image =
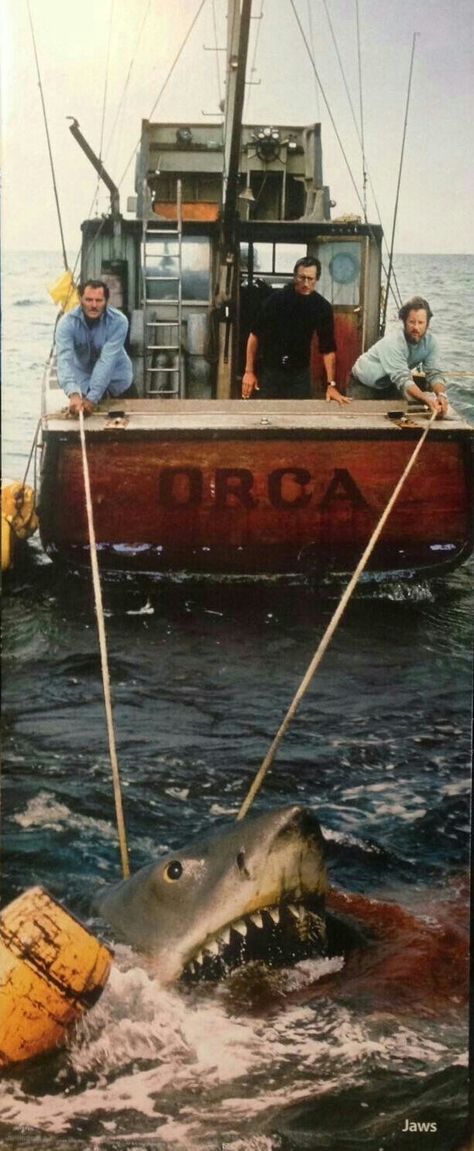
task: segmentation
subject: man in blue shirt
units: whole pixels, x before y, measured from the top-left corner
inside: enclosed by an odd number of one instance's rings
[[[58,381],[69,399],[69,410],[71,415],[78,416],[81,409],[85,416],[90,415],[105,394],[122,399],[139,396],[136,387],[132,382],[132,363],[124,348],[129,323],[124,313],[108,305],[109,291],[106,282],[90,279],[79,288],[80,305],[62,317],[58,325],[56,336]]]
[[[348,387],[348,395],[355,399],[392,399],[401,396],[421,401],[441,417],[447,414],[448,408],[445,379],[441,370],[437,340],[428,329],[432,313],[427,301],[416,295],[401,307],[399,314],[403,327],[384,336],[357,359],[352,369]],[[422,368],[425,388],[414,381],[411,371]]]

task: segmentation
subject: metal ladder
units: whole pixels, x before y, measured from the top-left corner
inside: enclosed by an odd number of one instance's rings
[[[182,206],[181,181],[177,180],[176,227],[171,229],[160,227],[160,222],[151,220],[144,213],[142,240],[143,307],[144,319],[144,388],[146,397],[163,396],[179,398],[183,396],[182,307]],[[149,267],[157,261],[157,239],[173,241],[177,252],[169,258],[176,269],[172,274],[157,274]],[[168,299],[153,294],[153,288],[160,285],[166,285],[173,291]],[[167,256],[163,245],[161,261],[166,261]]]

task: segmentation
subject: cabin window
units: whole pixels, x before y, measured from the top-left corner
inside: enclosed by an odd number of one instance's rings
[[[210,250],[208,237],[182,237],[182,301],[208,301],[210,292]],[[147,255],[147,271],[150,276],[171,277],[168,281],[164,278],[161,282],[150,281],[149,300],[172,299],[176,298],[176,278],[179,274],[178,241],[174,236],[157,238],[153,243],[153,251]]]
[[[320,293],[335,306],[357,306],[360,300],[361,248],[360,241],[320,241],[317,253],[322,265],[321,276],[318,286]]]
[[[278,287],[292,279],[294,265],[298,259],[307,255],[307,244],[287,243],[275,243],[255,242],[250,246],[253,259],[253,278],[259,278],[267,281],[271,286]],[[248,266],[249,260],[248,244],[242,244],[241,249],[241,271],[244,273]]]
[[[249,245],[245,244],[241,245],[241,271],[244,278],[247,269],[252,268],[252,280],[260,279],[276,289],[292,279],[294,266],[297,260],[312,253],[321,261],[321,277],[318,283],[318,291],[335,306],[352,307],[359,305],[360,299],[361,255],[361,244],[359,240],[327,240],[320,237],[317,243],[311,245],[311,253],[308,252],[308,245],[303,243],[276,243],[256,242]]]

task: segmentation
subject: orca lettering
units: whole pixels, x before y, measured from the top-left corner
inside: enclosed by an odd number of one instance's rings
[[[253,474],[246,468],[217,468],[215,475],[215,497],[216,507],[220,509],[229,506],[229,498],[232,497],[232,501],[236,500],[241,503],[243,507],[252,508],[256,506],[259,501],[251,493],[254,480]]]
[[[268,490],[270,503],[277,508],[289,508],[293,509],[304,507],[311,501],[311,493],[303,491],[311,480],[311,474],[304,468],[279,468],[270,473],[268,480]],[[293,484],[300,488],[300,493],[289,499],[283,493],[284,480],[289,477]]]
[[[203,493],[203,475],[200,469],[196,467],[165,467],[161,472],[159,480],[159,503],[170,508],[177,508],[198,506],[202,503]]]
[[[321,503],[321,508],[326,510],[333,499],[347,498],[355,508],[366,508],[368,505],[366,501],[349,472],[345,469],[335,468],[334,474]]]
[[[169,509],[191,509],[213,501],[218,510],[238,506],[250,510],[259,505],[260,499],[253,493],[255,476],[248,468],[216,468],[215,473],[208,476],[202,469],[196,466],[168,466],[161,470],[158,483],[158,499],[160,504]],[[275,468],[267,476],[268,502],[277,510],[296,510],[306,508],[314,498],[313,477],[308,469],[296,466]],[[319,504],[321,511],[329,512],[335,501],[348,501],[355,510],[368,508],[368,503],[347,469],[336,468]]]

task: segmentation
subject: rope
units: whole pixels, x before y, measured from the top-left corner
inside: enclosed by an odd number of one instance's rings
[[[103,606],[97,556],[97,551],[93,517],[89,471],[85,437],[83,412],[79,411],[79,424],[87,515],[90,546],[92,574],[101,659],[104,698],[112,773],[117,824],[123,877],[127,878],[130,873],[121,791],[120,778],[115,741],[110,686]]]
[[[242,820],[247,813],[264,780],[266,774],[272,763],[280,743],[324,655],[362,572],[372,552],[402,488],[417,458],[437,413],[433,412],[402,475],[397,484],[342,597],[305,674],[282,723],[279,728],[270,748],[259,769],[237,816],[237,821]]]
[[[36,448],[38,440],[39,433],[41,428],[41,419],[39,419],[36,426],[33,439],[32,444],[23,478],[22,485],[23,489],[25,487],[28,474],[32,458]]]

